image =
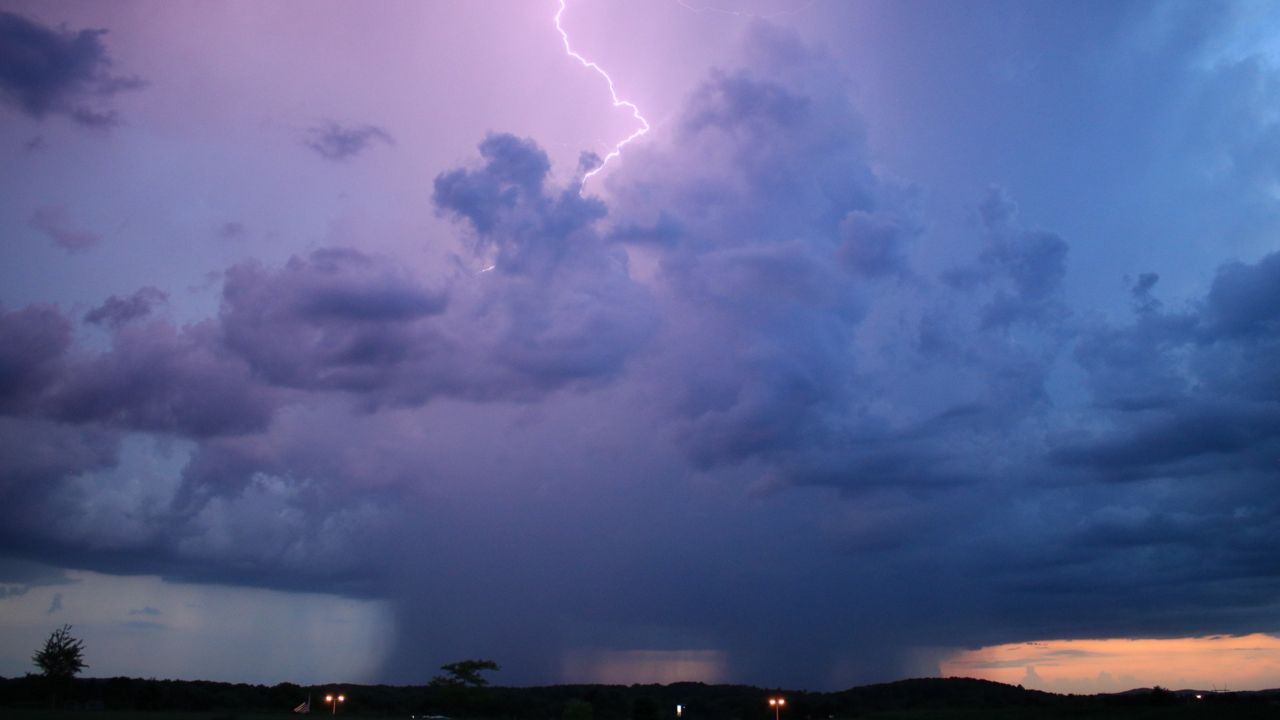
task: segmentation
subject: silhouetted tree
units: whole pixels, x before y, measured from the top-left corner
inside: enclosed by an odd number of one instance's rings
[[[56,706],[59,691],[65,688],[75,676],[87,666],[83,661],[83,641],[72,637],[70,633],[71,625],[65,625],[51,633],[43,648],[32,656],[33,663],[40,668],[42,675],[49,684],[51,695],[51,705]]]
[[[83,641],[73,638],[70,634],[71,625],[65,625],[52,633],[41,650],[32,657],[33,661],[41,670],[44,677],[57,680],[68,680],[87,667],[83,661]]]
[[[501,669],[497,663],[491,660],[466,660],[444,665],[440,668],[447,674],[434,677],[429,684],[433,687],[463,687],[480,688],[488,685],[488,680],[479,674],[483,671],[497,671]]]
[[[488,680],[480,674],[484,671],[496,671],[501,668],[495,661],[475,659],[443,665],[444,674],[434,677],[428,685],[427,704],[440,713],[456,717],[487,716],[490,712],[493,698],[487,688]]]

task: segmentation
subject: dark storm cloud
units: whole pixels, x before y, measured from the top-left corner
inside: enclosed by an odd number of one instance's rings
[[[33,588],[67,585],[76,582],[68,578],[65,571],[27,560],[10,557],[0,557],[0,600],[24,596]]]
[[[394,144],[394,138],[384,129],[374,125],[363,125],[343,126],[330,120],[322,124],[308,129],[304,138],[305,145],[327,160],[338,162],[348,161],[367,150],[375,143]]]
[[[1060,319],[1066,312],[1061,296],[1062,282],[1066,271],[1067,243],[1054,233],[1015,226],[1016,206],[1001,188],[993,188],[980,206],[980,212],[987,235],[987,245],[981,258],[985,280],[1001,283],[999,290],[983,309],[983,322],[986,327],[1006,327],[1015,322],[1042,323]]]
[[[614,237],[623,242],[647,242],[651,235],[634,228],[663,228],[662,277],[669,321],[672,409],[685,429],[680,435],[691,459],[705,469],[755,458],[780,460],[832,443],[856,405],[855,366],[848,352],[865,312],[865,295],[841,268],[841,223],[858,224],[873,210],[876,183],[868,169],[858,116],[847,105],[821,87],[810,88],[817,60],[797,51],[787,35],[761,25],[751,40],[760,65],[747,70],[714,73],[688,100],[673,147],[654,157],[631,159],[636,184],[617,187],[620,215]],[[899,253],[883,236],[870,242],[881,246],[849,259],[850,267],[873,273],[904,268]]]
[[[929,671],[917,648],[1104,634],[1219,632],[1273,626],[1280,505],[1270,498],[1279,451],[1280,255],[1223,266],[1210,288],[1188,302],[1157,300],[1157,275],[1143,272],[1113,299],[1132,316],[1084,316],[1068,304],[1069,238],[1019,213],[1009,192],[975,188],[970,235],[931,235],[895,183],[874,173],[858,115],[826,59],[774,27],[751,30],[747,67],[708,76],[665,136],[631,146],[613,174],[556,186],[547,155],[534,140],[493,133],[481,141],[476,162],[437,175],[431,199],[463,248],[452,277],[426,282],[404,262],[346,247],[321,248],[275,266],[245,261],[226,270],[217,316],[181,327],[148,316],[160,298],[150,289],[107,301],[84,316],[110,334],[106,350],[75,347],[64,313],[40,305],[0,313],[0,548],[107,570],[394,598],[401,620],[386,675],[420,682],[419,669],[460,657],[491,654],[508,666],[503,682],[556,682],[571,651],[708,650],[724,654],[731,680],[827,686]],[[133,483],[129,453],[170,460],[160,480]],[[920,258],[945,244],[950,270],[927,270]],[[130,514],[100,509],[117,495]]]
[[[711,80],[700,87],[683,119],[684,128],[694,134],[709,128],[721,131],[753,133],[798,127],[810,111],[808,97],[796,94],[779,84],[762,81],[744,72],[729,74],[716,71]]]
[[[1205,317],[1206,332],[1210,339],[1275,339],[1280,333],[1280,252],[1270,254],[1253,265],[1238,262],[1227,265],[1220,269],[1208,296]]]
[[[0,12],[0,98],[38,120],[52,114],[65,115],[77,123],[92,127],[108,127],[117,123],[115,111],[101,105],[117,93],[141,87],[142,81],[135,77],[118,76],[111,73],[112,63],[103,41],[106,30],[92,29],[74,31],[64,28],[52,29],[15,13]]]
[[[0,412],[12,413],[29,408],[57,378],[63,358],[71,344],[70,324],[57,308],[51,306],[33,305],[20,310],[6,311],[0,307]]]
[[[606,377],[616,372],[649,326],[641,292],[610,283],[618,260],[587,251],[564,261],[568,243],[544,227],[520,227],[476,240],[479,245],[500,245],[497,272],[481,276],[479,284],[453,288],[454,299],[444,291],[425,288],[387,263],[347,249],[321,250],[306,259],[295,258],[278,273],[247,264],[228,271],[221,325],[224,342],[272,384],[302,389],[347,391],[369,407],[417,405],[442,395],[476,399],[531,398],[570,383]],[[513,212],[542,212],[547,201],[539,195]],[[595,296],[592,304],[566,303],[582,292]],[[531,277],[516,270],[531,272],[536,261],[540,274]],[[546,222],[564,222],[566,218],[552,215]]]
[[[438,208],[470,222],[477,232],[485,236],[493,232],[500,219],[515,210],[522,200],[526,203],[537,203],[543,192],[543,184],[550,169],[550,163],[546,155],[533,141],[503,134],[489,136],[480,145],[480,153],[485,162],[484,170],[479,172],[460,169],[445,173],[435,178],[433,200]],[[591,206],[599,214],[603,214],[603,207]]]
[[[1142,413],[1131,413],[1127,419],[1134,427],[1108,433],[1104,438],[1073,446],[1069,445],[1056,450],[1053,456],[1057,461],[1069,465],[1087,465],[1103,473],[1126,479],[1159,474],[1211,473],[1223,467],[1242,463],[1257,465],[1261,471],[1273,463],[1275,442],[1280,436],[1280,410],[1269,403],[1207,403],[1202,402],[1176,405]],[[1206,464],[1195,464],[1190,461],[1212,455],[1213,461]]]
[[[34,587],[43,587],[69,584],[75,582],[66,576],[65,571],[39,563],[12,557],[0,557],[0,584],[21,587],[23,593]]]
[[[628,171],[635,181],[613,189],[620,198],[614,240],[649,245],[661,254],[671,370],[663,375],[683,445],[694,464],[705,469],[763,462],[766,488],[816,484],[859,494],[894,485],[932,492],[981,482],[991,464],[973,452],[1043,412],[1046,380],[1060,339],[1028,348],[1008,340],[1002,332],[1015,321],[1055,334],[1065,311],[1061,293],[1067,244],[1055,234],[1023,227],[1011,200],[997,189],[982,204],[984,251],[966,273],[974,279],[969,297],[942,296],[923,283],[901,289],[906,299],[892,321],[895,326],[930,328],[935,344],[924,344],[896,329],[885,335],[883,309],[867,281],[913,277],[905,246],[917,222],[895,200],[901,193],[871,172],[857,115],[824,80],[822,58],[796,49],[781,32],[761,26],[752,40],[759,67],[712,76],[689,100],[674,148]],[[645,227],[667,227],[662,244],[651,246]],[[1030,451],[1018,443],[1007,451],[1019,456]],[[840,179],[812,185],[815,175]]]
[[[840,260],[853,272],[871,278],[906,273],[907,265],[903,247],[907,234],[905,229],[890,220],[862,211],[854,210],[841,223],[840,230],[842,241],[839,251]]]
[[[13,414],[45,417],[76,424],[98,423],[122,429],[200,436],[254,431],[266,426],[272,407],[267,395],[253,379],[245,363],[218,346],[215,324],[208,322],[179,329],[163,322],[114,324],[111,350],[90,356],[70,353],[69,322],[56,308],[35,306],[0,314],[0,347],[7,348],[0,357],[0,408]]]
[[[117,456],[96,458],[97,464],[36,468],[46,481],[39,496],[11,507],[31,520],[4,542],[52,561],[76,551],[84,537],[110,538],[98,555],[102,568],[190,576],[183,561],[202,560],[193,578],[290,587],[323,586],[362,595],[378,583],[376,554],[389,548],[405,486],[421,477],[420,463],[386,452],[383,414],[445,398],[530,402],[563,388],[589,389],[609,384],[653,329],[651,301],[627,276],[624,255],[600,239],[591,224],[603,213],[600,202],[582,199],[571,188],[547,188],[545,156],[537,146],[508,136],[492,136],[481,147],[482,166],[441,176],[440,185],[499,188],[508,198],[484,210],[486,222],[471,222],[482,210],[441,198],[440,209],[470,223],[470,251],[497,255],[495,271],[457,276],[442,286],[428,287],[394,261],[346,248],[323,248],[273,269],[245,262],[226,271],[220,313],[212,320],[181,326],[145,317],[162,298],[153,288],[106,301],[85,316],[110,331],[110,349],[94,353],[71,349],[66,319],[57,309],[30,308],[5,314],[0,346],[14,348],[9,368],[15,437],[42,431],[67,435],[105,433],[111,453],[119,451],[119,431],[192,441],[177,488],[147,501],[149,509],[122,526],[107,527],[77,493],[76,473],[112,470]],[[321,427],[296,428],[297,419],[330,402],[341,423],[371,423],[364,444],[354,444],[351,429],[316,445]],[[61,502],[69,514],[56,531],[41,529],[49,507]],[[32,488],[16,475],[17,458],[8,459],[15,488]],[[391,488],[385,492],[347,490],[346,485]],[[339,508],[329,505],[336,492],[348,495]]]
[[[48,537],[63,533],[80,540],[76,544],[82,553],[84,538],[93,537],[95,546],[101,547],[101,534],[77,512],[72,512],[65,495],[73,478],[114,468],[119,461],[120,437],[118,433],[96,428],[75,427],[47,420],[24,417],[0,417],[0,553],[13,558],[41,559],[49,549]],[[39,566],[10,566],[11,561],[0,562],[0,583],[12,576],[25,585],[57,584],[66,580],[46,567],[38,577],[32,575]],[[81,567],[73,561],[57,567]]]
[[[99,306],[94,308],[85,314],[84,321],[91,324],[106,325],[114,330],[127,323],[149,315],[154,306],[167,300],[167,294],[155,287],[149,286],[140,289],[125,298],[110,296]]]
[[[12,501],[13,493],[42,493],[57,480],[75,474],[90,472],[113,466],[118,458],[118,434],[91,428],[75,428],[49,421],[21,419],[6,417],[0,419],[4,431],[0,436],[0,456],[3,460],[3,488]]]
[[[271,397],[254,381],[248,367],[240,359],[220,348],[216,341],[217,326],[209,322],[178,329],[164,322],[122,326],[114,335],[110,351],[75,363],[48,398],[52,416],[70,423],[99,423],[124,429],[177,434],[190,437],[256,432],[269,424],[273,407]]]
[[[1082,336],[1076,354],[1089,373],[1091,387],[1100,404],[1116,409],[1115,428],[1096,433],[1096,438],[1067,444],[1054,450],[1055,461],[1068,465],[1089,467],[1124,480],[1159,475],[1208,475],[1223,469],[1266,471],[1280,450],[1280,410],[1273,399],[1280,396],[1280,372],[1272,360],[1280,350],[1280,253],[1271,253],[1253,264],[1234,263],[1221,267],[1205,299],[1180,312],[1165,312],[1154,302],[1142,302],[1131,326],[1097,328]],[[1148,293],[1153,280],[1142,291]]]

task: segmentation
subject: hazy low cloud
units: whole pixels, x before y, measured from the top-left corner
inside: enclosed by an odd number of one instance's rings
[[[85,314],[84,321],[91,324],[104,324],[111,328],[116,329],[127,323],[149,315],[154,306],[167,301],[167,294],[157,288],[149,286],[138,290],[126,298],[111,296],[99,306]]]
[[[344,126],[331,121],[326,122],[307,130],[304,141],[306,145],[327,160],[341,162],[349,160],[359,155],[377,143],[390,145],[394,144],[394,138],[384,129],[374,125],[360,125]]]
[[[59,206],[51,206],[38,209],[31,216],[31,225],[48,237],[54,244],[72,254],[84,252],[100,242],[100,236],[87,230],[75,229],[72,224],[67,209]]]

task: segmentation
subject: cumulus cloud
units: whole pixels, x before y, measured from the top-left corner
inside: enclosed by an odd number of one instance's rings
[[[116,112],[106,104],[116,94],[141,87],[144,83],[137,77],[111,74],[112,62],[103,40],[107,30],[91,29],[72,31],[63,27],[54,29],[14,13],[0,11],[0,99],[37,120],[52,115],[62,115],[79,124],[90,127],[108,127],[118,123]]]
[[[377,143],[394,144],[394,138],[384,129],[374,125],[362,125],[344,126],[332,121],[327,121],[322,124],[308,129],[304,138],[305,145],[327,160],[338,162],[345,162],[359,155]]]

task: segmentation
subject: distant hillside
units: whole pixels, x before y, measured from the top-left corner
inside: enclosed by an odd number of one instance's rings
[[[968,678],[921,678],[857,687],[823,696],[837,708],[834,714],[853,716],[873,711],[898,710],[924,708],[964,708],[1043,707],[1071,702],[1071,697],[990,681]]]

